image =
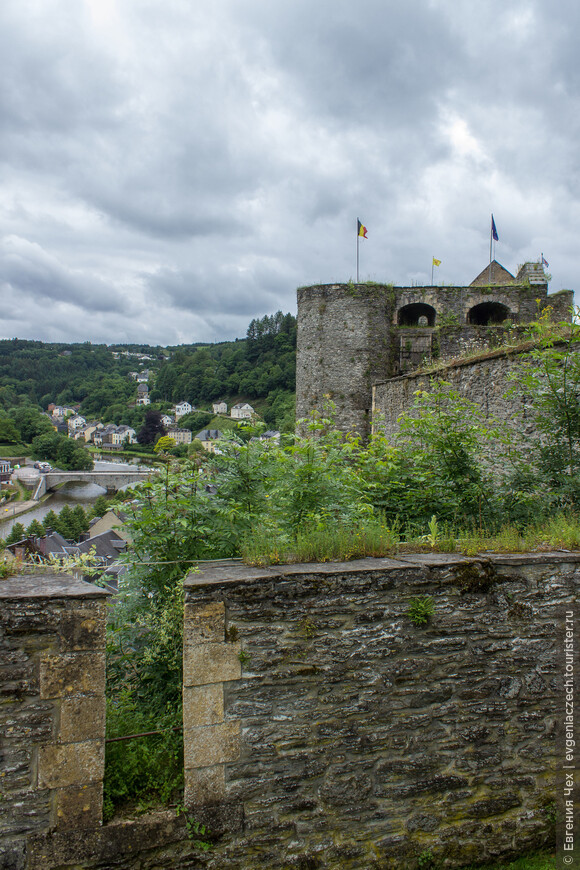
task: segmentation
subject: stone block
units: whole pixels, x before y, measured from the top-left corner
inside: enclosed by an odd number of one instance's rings
[[[102,694],[105,690],[105,660],[104,655],[97,653],[78,652],[54,656],[47,656],[40,661],[40,696],[42,700],[80,693]]]
[[[201,726],[211,725],[223,722],[224,718],[224,699],[222,682],[201,686],[183,686],[183,721],[185,730]]]
[[[39,747],[38,764],[38,788],[63,788],[99,782],[103,780],[104,770],[104,741],[93,740],[70,744],[52,744]]]
[[[78,650],[91,650],[104,649],[105,642],[106,613],[104,604],[91,608],[85,607],[81,610],[73,610],[63,613],[60,626],[61,648],[64,652]]]
[[[225,799],[226,790],[225,785],[225,768],[223,764],[219,764],[210,767],[185,769],[184,804],[189,808],[197,806],[218,803]]]
[[[56,790],[56,826],[59,831],[67,831],[93,829],[99,826],[102,822],[103,787],[101,783],[77,787],[73,786]]]
[[[63,698],[60,705],[60,728],[57,736],[61,742],[68,743],[104,739],[105,735],[105,713],[106,707],[104,694],[97,696],[79,696]]]
[[[192,643],[190,638],[186,636],[184,644],[184,686],[198,686],[227,681],[241,679],[241,664],[239,657],[241,650],[240,642],[230,643]]]
[[[193,603],[185,603],[184,616],[185,634],[191,643],[223,642],[225,638],[225,606],[223,602],[213,602],[200,606]]]
[[[236,721],[229,721],[220,724],[190,729],[184,733],[184,765],[185,769],[210,767],[228,762],[234,761],[239,757],[241,740],[240,735],[240,723]]]

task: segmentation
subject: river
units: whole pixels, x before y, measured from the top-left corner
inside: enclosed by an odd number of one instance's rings
[[[84,509],[91,509],[98,496],[106,494],[105,490],[97,485],[92,483],[69,482],[36,507],[27,512],[4,521],[0,525],[0,538],[6,538],[15,523],[21,523],[25,528],[35,519],[40,522],[52,509],[57,514],[67,503],[71,508],[81,505]],[[94,463],[94,471],[123,470],[147,467],[137,462],[132,463],[120,462],[111,460],[99,460]],[[7,510],[9,515],[10,506]]]

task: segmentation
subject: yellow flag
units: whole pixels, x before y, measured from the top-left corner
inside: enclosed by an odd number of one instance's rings
[[[440,266],[441,264],[441,260],[437,259],[434,256],[433,258],[432,265],[435,266]]]

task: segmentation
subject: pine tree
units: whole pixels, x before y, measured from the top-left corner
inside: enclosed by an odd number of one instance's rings
[[[30,524],[27,528],[26,531],[27,536],[42,537],[45,535],[45,531],[43,527],[39,521],[35,519]]]
[[[46,533],[50,529],[54,531],[59,531],[59,519],[58,515],[53,511],[55,510],[50,510],[48,514],[44,517],[42,521],[42,525]]]
[[[88,532],[89,526],[89,522],[87,514],[81,505],[77,505],[74,509],[73,514],[77,525],[78,531],[77,541],[83,533]]]
[[[15,523],[6,539],[6,544],[13,544],[21,540],[26,537],[24,526],[20,523]]]

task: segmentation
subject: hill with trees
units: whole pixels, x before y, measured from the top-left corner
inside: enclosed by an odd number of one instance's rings
[[[0,410],[4,410],[4,420],[13,415],[5,413],[21,406],[39,406],[44,410],[51,403],[78,407],[83,416],[107,423],[125,424],[138,428],[144,423],[145,407],[135,406],[136,386],[129,373],[144,367],[137,355],[148,355],[146,365],[150,374],[150,399],[163,410],[177,402],[186,400],[196,407],[211,409],[211,402],[223,399],[230,404],[242,399],[256,402],[269,426],[291,430],[294,420],[295,361],[296,353],[296,318],[280,312],[250,321],[246,338],[215,344],[194,344],[163,348],[140,345],[110,345],[47,343],[17,339],[0,340]],[[5,422],[6,434],[14,440],[18,434]]]

